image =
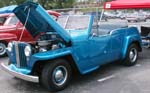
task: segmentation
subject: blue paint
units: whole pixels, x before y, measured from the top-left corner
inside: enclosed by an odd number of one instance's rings
[[[52,32],[56,32],[67,42],[71,41],[70,40],[70,35],[55,21],[54,21],[52,17],[46,12],[45,11],[40,5],[30,2],[26,2],[28,3],[23,3],[25,4],[21,5],[15,9],[13,11],[23,24],[25,24],[26,18],[27,20],[28,13],[29,11],[29,15],[27,23],[25,27],[27,28],[30,34],[34,37],[35,37],[41,33]]]
[[[126,28],[126,33],[125,34],[123,46],[122,51],[122,53],[121,56],[122,54],[121,58],[124,59],[125,58],[128,47],[132,42],[139,42],[140,46],[142,46],[142,41],[139,33],[136,27],[131,27],[127,29]]]
[[[26,75],[30,73],[31,73],[31,69],[25,68],[19,68],[15,66],[17,65],[12,64],[8,66],[10,67],[9,68],[14,71],[19,73],[26,74]]]
[[[29,67],[34,67],[32,66],[36,63],[35,62],[39,61],[50,60],[48,59],[53,59],[65,56],[66,55],[68,55],[72,53],[72,49],[70,48],[63,48],[65,49],[61,49],[50,51],[39,53],[35,53],[37,54],[32,55],[29,61]]]

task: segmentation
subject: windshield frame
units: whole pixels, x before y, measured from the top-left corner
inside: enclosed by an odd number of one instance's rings
[[[78,31],[79,30],[80,31],[88,30],[89,29],[89,25],[91,20],[90,20],[90,16],[89,15],[62,15],[62,16],[58,17],[57,22],[64,29],[68,31],[68,30],[71,31],[71,30]],[[84,27],[84,28],[78,28],[77,30],[76,28],[70,28],[70,29],[67,29],[67,26],[69,22],[68,21],[70,17],[71,18],[71,17],[76,17],[76,18],[79,18],[79,17],[88,17],[88,21],[84,22],[87,23],[85,26],[87,27]],[[66,17],[66,19],[64,20],[65,22],[63,24],[61,24],[58,22],[60,17],[61,18],[61,17]],[[74,20],[73,21],[75,23]],[[81,22],[80,24],[82,24]],[[84,29],[84,28],[86,28]],[[68,23],[67,22],[68,22]],[[77,27],[78,27],[78,26]]]

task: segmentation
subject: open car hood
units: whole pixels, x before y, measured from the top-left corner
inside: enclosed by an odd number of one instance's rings
[[[50,16],[49,15],[39,4],[31,2],[27,2],[25,3],[21,5],[20,5],[13,10],[13,11],[18,18],[25,26],[29,33],[34,37],[35,37],[42,33],[52,32],[56,32],[57,34],[61,36],[61,38],[65,40],[67,42],[71,41],[70,40],[70,36],[65,29],[64,29]]]

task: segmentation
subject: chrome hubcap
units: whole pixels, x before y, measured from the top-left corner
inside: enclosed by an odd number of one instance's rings
[[[68,75],[66,67],[63,66],[59,66],[55,68],[53,72],[53,81],[56,85],[60,86],[64,84],[66,82]]]
[[[137,58],[137,50],[134,48],[133,47],[130,51],[129,56],[131,62],[135,62]]]
[[[0,44],[0,55],[1,55],[5,54],[6,50],[4,49],[6,48],[5,44],[1,43]]]

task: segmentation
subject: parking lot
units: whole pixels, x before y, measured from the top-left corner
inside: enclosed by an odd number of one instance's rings
[[[97,70],[93,72],[86,75],[80,76],[82,75],[75,76],[70,83],[70,84],[66,89],[59,92],[57,93],[150,93],[150,49],[144,48],[143,47],[143,52],[140,53],[138,63],[134,66],[130,67],[126,67],[121,65],[117,63],[113,63],[103,66]],[[0,74],[1,72],[0,79],[0,83],[1,81],[0,88],[0,93],[51,93],[38,84],[34,83],[27,82],[14,77],[5,72],[0,69]],[[150,23],[149,19],[146,23],[142,22],[138,23],[129,23],[129,25],[135,25],[140,26],[141,24],[144,25],[149,25]],[[8,58],[6,56],[5,58],[1,58],[0,61],[1,62],[7,63]],[[117,21],[111,20],[109,21],[114,21],[114,23]],[[124,20],[119,20],[122,21]]]

